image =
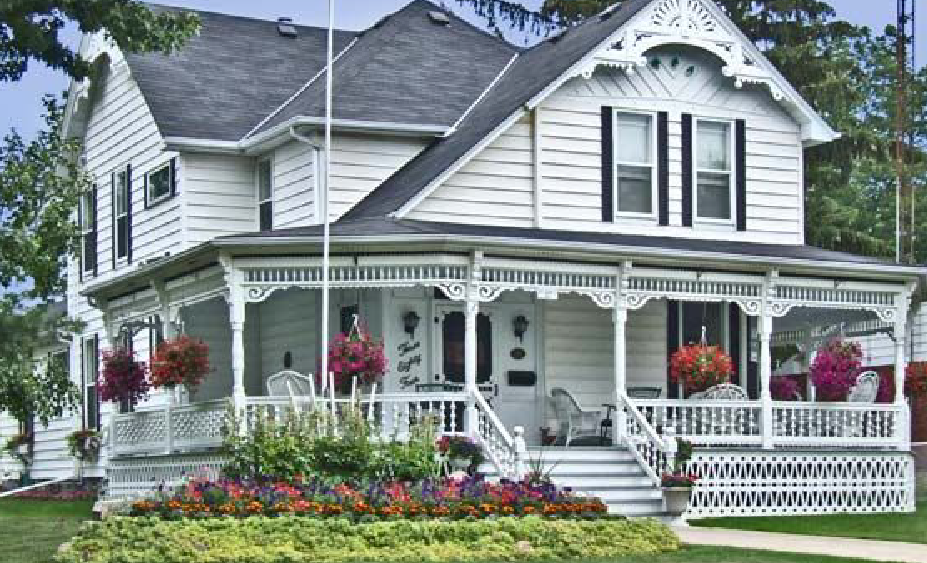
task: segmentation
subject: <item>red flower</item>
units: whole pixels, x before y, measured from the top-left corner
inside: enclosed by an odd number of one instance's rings
[[[718,384],[729,382],[734,371],[732,359],[717,346],[710,346],[699,344],[690,344],[679,349],[672,355],[670,366],[670,373],[672,381],[684,384],[685,389],[690,393],[702,391]]]
[[[185,385],[192,388],[198,387],[210,370],[208,347],[203,341],[192,338],[186,335],[182,335],[174,339],[163,342],[158,348],[152,360],[151,373],[152,386],[157,387],[173,387],[177,385]]]
[[[111,351],[104,351],[102,355],[103,367],[100,388],[101,400],[106,401],[125,401],[134,406],[141,400],[147,397],[150,386],[146,378],[148,370],[144,362],[136,361],[134,353],[124,349],[118,349]]]
[[[333,375],[335,387],[343,391],[350,390],[352,380],[356,377],[359,384],[367,384],[378,382],[386,372],[387,362],[382,341],[372,337],[362,328],[358,327],[347,334],[343,333],[337,335],[331,342],[328,352],[328,369]]]

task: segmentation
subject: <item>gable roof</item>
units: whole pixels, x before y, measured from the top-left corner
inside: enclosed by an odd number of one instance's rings
[[[450,13],[446,13],[450,23],[444,25],[430,21],[429,12],[440,11],[439,7],[426,0],[415,0],[360,35],[357,43],[333,64],[333,118],[365,122],[384,122],[451,127],[479,96],[519,50],[510,44],[479,29]],[[252,133],[258,134],[297,117],[323,116],[325,109],[325,81],[320,77]]]
[[[469,150],[488,136],[521,108],[605,41],[632,17],[649,4],[652,0],[627,0],[617,9],[608,10],[565,31],[558,36],[542,42],[523,52],[476,106],[456,131],[449,136],[435,142],[386,180],[344,215],[344,219],[387,215],[394,212],[427,187],[429,183],[466,155]]]
[[[296,25],[297,38],[283,37],[277,32],[277,22],[240,17],[210,12],[197,11],[201,23],[199,33],[187,41],[183,47],[170,55],[155,53],[126,53],[125,57],[147,103],[162,136],[237,141],[313,76],[325,67],[327,29]],[[355,32],[336,30],[334,34],[334,51],[339,52],[356,36]],[[161,6],[151,6],[154,11],[179,10]]]

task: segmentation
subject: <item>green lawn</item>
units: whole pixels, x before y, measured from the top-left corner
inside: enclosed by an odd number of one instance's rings
[[[919,543],[927,543],[927,494],[921,493],[917,506],[917,513],[857,514],[840,514],[820,516],[774,517],[720,518],[689,521],[691,526],[727,528],[744,530],[776,532],[834,537],[843,537]]]
[[[859,559],[840,558],[812,555],[754,550],[748,550],[724,547],[702,546],[687,546],[677,552],[655,556],[618,558],[609,560],[585,560],[581,563],[864,563],[872,563],[872,561]]]
[[[4,563],[48,563],[59,545],[75,535],[83,521],[91,519],[92,501],[47,501],[0,499],[0,560]]]

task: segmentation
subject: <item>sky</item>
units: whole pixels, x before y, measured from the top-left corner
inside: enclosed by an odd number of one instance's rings
[[[0,83],[0,134],[14,127],[28,139],[43,125],[41,98],[46,93],[59,94],[67,88],[68,82],[64,75],[32,62],[22,81],[11,83]],[[275,19],[280,16],[287,16],[304,25],[327,26],[328,17],[326,0],[179,0],[158,0],[163,4],[173,5],[267,19]],[[410,0],[336,0],[335,26],[342,29],[360,30],[370,26],[386,14],[395,12]],[[893,24],[895,20],[895,3],[888,0],[828,0],[837,12],[838,17],[859,25],[869,26],[875,32],[881,32],[887,24]],[[927,0],[920,0],[916,17],[922,22],[923,31],[917,31],[916,63],[919,67],[927,64]],[[479,25],[485,23],[468,10],[453,0],[445,0],[445,5],[459,15]],[[67,37],[76,44],[79,39],[76,31],[70,30]],[[527,0],[525,4],[535,8],[542,0]],[[519,37],[508,37],[516,41]]]

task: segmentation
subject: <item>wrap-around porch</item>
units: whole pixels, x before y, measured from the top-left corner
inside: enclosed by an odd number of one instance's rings
[[[388,374],[376,389],[356,390],[358,407],[373,421],[393,433],[430,412],[443,420],[440,431],[469,434],[482,443],[500,475],[516,476],[525,470],[524,446],[545,443],[565,444],[576,429],[578,443],[613,443],[627,447],[655,483],[671,462],[678,436],[709,452],[844,452],[908,452],[909,412],[903,394],[907,313],[913,288],[910,282],[821,278],[821,273],[784,275],[773,267],[764,271],[702,270],[643,265],[521,259],[474,252],[469,255],[447,253],[335,256],[330,265],[331,335],[346,328],[357,313],[373,335],[383,338],[389,358]],[[222,255],[218,265],[152,285],[152,296],[112,299],[106,313],[113,335],[125,322],[159,313],[167,337],[180,329],[194,336],[209,337],[198,329],[211,311],[226,315],[227,329],[211,345],[218,358],[212,384],[189,399],[112,416],[109,431],[109,457],[207,450],[221,443],[221,427],[229,400],[238,412],[282,413],[295,404],[335,409],[348,408],[351,400],[319,385],[314,396],[269,396],[266,378],[287,369],[307,376],[318,369],[322,260],[314,256],[263,257]],[[827,403],[773,400],[770,390],[776,326],[800,308],[808,313],[844,310],[867,313],[893,330],[895,353],[894,397],[891,403]],[[700,330],[733,356],[742,398],[688,398],[666,377],[669,350],[694,339]],[[564,414],[555,397],[563,390],[576,404],[576,412]],[[906,480],[908,467],[902,462],[897,479]]]

